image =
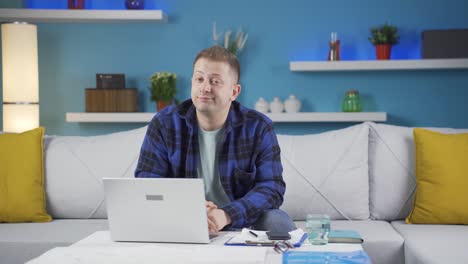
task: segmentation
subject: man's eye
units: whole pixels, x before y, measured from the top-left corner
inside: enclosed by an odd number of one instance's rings
[[[219,85],[220,83],[220,81],[216,79],[214,79],[210,82],[214,85]]]
[[[201,83],[202,81],[203,83],[203,78],[199,77],[200,78],[196,78],[196,81]]]

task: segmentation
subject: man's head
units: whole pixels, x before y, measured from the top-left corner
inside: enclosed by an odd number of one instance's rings
[[[191,94],[192,100],[198,112],[208,115],[226,114],[230,108],[231,104],[237,97],[241,91],[241,87],[238,83],[240,76],[240,68],[239,63],[236,57],[226,49],[219,46],[213,46],[200,52],[196,57],[194,61],[194,66],[192,80],[192,89]]]
[[[230,52],[226,49],[220,46],[216,45],[209,48],[203,50],[198,53],[193,63],[194,67],[198,60],[202,58],[217,62],[222,62],[227,63],[230,67],[236,79],[236,85],[240,79],[240,65],[237,57]]]

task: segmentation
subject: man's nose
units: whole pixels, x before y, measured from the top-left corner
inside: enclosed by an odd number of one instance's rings
[[[205,92],[211,92],[211,86],[209,82],[206,82],[202,84],[201,87],[200,91]]]

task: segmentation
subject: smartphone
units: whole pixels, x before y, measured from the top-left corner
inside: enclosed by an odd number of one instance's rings
[[[288,240],[292,238],[288,232],[275,232],[270,231],[266,232],[266,233],[269,240]]]

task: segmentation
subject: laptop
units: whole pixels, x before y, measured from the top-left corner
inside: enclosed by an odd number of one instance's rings
[[[199,179],[165,178],[103,178],[105,198],[107,209],[110,233],[112,240],[117,241],[148,242],[191,243],[209,243],[210,239],[207,222],[207,218],[203,180]]]

